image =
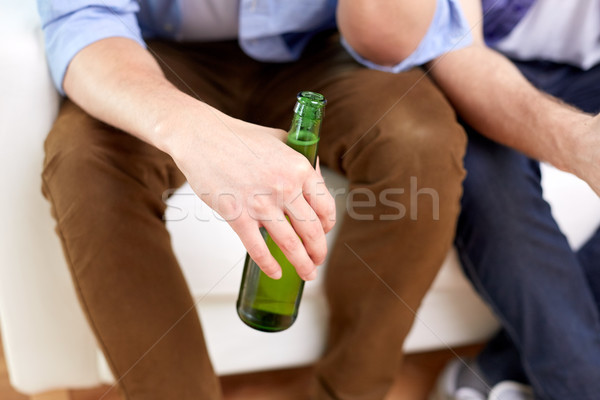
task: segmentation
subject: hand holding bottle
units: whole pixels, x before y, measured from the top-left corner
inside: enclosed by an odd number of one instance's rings
[[[281,267],[282,275],[279,280],[275,280],[263,273],[251,254],[247,254],[236,308],[240,319],[249,326],[255,329],[270,332],[278,332],[289,328],[296,320],[304,286],[304,279],[295,271],[299,268],[289,259],[267,231],[263,230],[261,232],[271,254]],[[317,153],[320,129],[326,103],[325,98],[320,94],[307,91],[303,91],[298,94],[291,126],[286,139],[286,144],[307,159],[313,167],[317,161]],[[307,277],[309,280],[316,276],[316,272]],[[290,218],[291,225],[296,225],[295,219]],[[320,170],[317,165],[317,172],[320,177]]]
[[[327,252],[325,235],[335,224],[335,204],[320,175],[305,157],[284,144],[287,133],[281,130],[263,127],[232,118],[207,106],[204,110],[195,114],[192,121],[178,121],[189,126],[202,126],[203,130],[192,130],[177,139],[170,152],[198,196],[225,219],[239,236],[251,256],[267,275],[278,279],[281,275],[281,268],[269,251],[258,228],[265,228],[303,279],[314,279],[316,275],[315,267],[323,262]]]

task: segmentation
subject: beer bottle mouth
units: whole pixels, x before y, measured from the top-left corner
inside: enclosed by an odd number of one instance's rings
[[[297,96],[297,101],[305,105],[310,105],[318,107],[322,107],[326,105],[327,102],[325,98],[322,94],[309,91],[300,91]]]
[[[322,118],[325,106],[328,102],[322,94],[309,91],[300,91],[297,96],[297,102],[294,111],[297,114],[303,114],[305,117],[318,120]]]

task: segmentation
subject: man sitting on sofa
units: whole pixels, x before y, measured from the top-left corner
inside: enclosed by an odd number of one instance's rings
[[[313,279],[326,254],[324,235],[333,226],[334,204],[319,175],[302,156],[282,144],[298,90],[313,90],[323,93],[329,101],[319,149],[320,161],[348,177],[351,187],[384,199],[355,218],[346,217],[329,261],[326,287],[331,311],[329,347],[316,368],[314,399],[382,399],[390,386],[402,356],[402,345],[418,307],[452,243],[459,208],[466,136],[446,98],[418,67],[397,75],[361,67],[342,47],[336,32],[336,1],[324,0],[306,2],[262,0],[146,1],[110,0],[38,1],[50,68],[57,89],[67,96],[46,142],[43,187],[57,222],[57,229],[83,309],[126,400],[212,400],[221,398],[219,383],[212,369],[193,301],[174,256],[163,220],[163,193],[188,181],[197,194],[230,223],[255,261],[274,279],[281,271],[266,247],[258,228],[264,225],[304,279]],[[468,36],[467,25],[452,0],[442,0],[435,30],[444,38]],[[408,69],[456,47],[450,40],[437,41],[404,65]],[[399,207],[412,211],[403,218]],[[260,193],[258,202],[247,201]]]
[[[539,163],[520,152],[485,139],[469,128],[469,143],[465,163],[468,173],[456,241],[463,267],[476,288],[494,309],[504,327],[478,357],[471,370],[450,365],[441,380],[458,382],[458,386],[470,386],[479,396],[472,399],[487,398],[487,387],[473,377],[472,371],[478,371],[494,389],[493,398],[532,399],[530,389],[509,381],[531,384],[536,399],[549,400],[567,399],[582,400],[599,398],[600,384],[600,231],[596,233],[575,253],[552,217],[549,205],[542,198]],[[593,0],[537,0],[501,2],[523,5],[520,9],[506,4],[492,6],[494,1],[483,1],[486,18],[484,29],[488,44],[512,58],[516,67],[537,88],[590,115],[600,113],[600,2]],[[568,120],[560,121],[555,127],[574,135],[585,135],[587,130],[599,136],[598,118],[588,116],[582,131],[576,122]],[[571,149],[574,157],[586,157],[598,167],[597,144],[588,143],[595,152],[581,154],[578,147]],[[536,135],[538,127],[523,125],[520,135]]]
[[[286,128],[295,92],[306,88],[323,92],[331,100],[319,155],[324,163],[349,177],[352,188],[363,187],[379,195],[386,188],[407,188],[410,177],[417,176],[419,185],[439,191],[440,219],[434,218],[434,210],[420,206],[417,220],[383,218],[397,211],[378,203],[367,219],[346,218],[329,266],[327,286],[332,313],[329,346],[315,373],[316,399],[381,399],[389,388],[413,314],[442,261],[453,233],[462,176],[463,134],[445,100],[420,70],[411,68],[438,58],[432,75],[467,121],[487,136],[578,174],[599,191],[600,174],[596,166],[598,120],[562,105],[536,91],[506,60],[484,47],[479,32],[471,46],[466,21],[455,0],[377,1],[315,1],[297,6],[266,1],[206,2],[141,2],[139,14],[136,2],[40,2],[51,68],[57,88],[68,95],[46,143],[44,191],[52,203],[60,237],[86,314],[127,399],[199,398],[216,399],[221,395],[206,353],[197,316],[187,312],[193,304],[171,250],[161,217],[164,207],[159,195],[187,179],[199,195],[225,218],[239,208],[268,216],[262,221],[242,217],[230,222],[253,257],[270,276],[278,277],[278,267],[266,251],[257,227],[265,226],[283,247],[303,278],[312,279],[325,254],[323,235],[331,226],[332,202],[320,188],[320,176],[280,142],[284,131],[264,127]],[[302,192],[300,204],[218,203],[219,194],[228,192],[243,200],[253,193],[275,192],[284,183],[288,200]],[[347,50],[372,69],[361,68],[346,55],[331,32],[337,22],[345,37]],[[467,17],[476,21],[480,8],[472,0],[465,9]],[[295,207],[291,226],[281,221],[287,207]],[[188,39],[195,43],[173,43],[173,39]],[[141,37],[170,39],[144,42]]]
[[[592,115],[600,111],[600,3],[594,0],[554,1],[514,0],[460,0],[474,33],[474,45],[443,55],[428,65],[431,75],[446,94],[468,125],[469,141],[465,162],[467,172],[456,241],[463,267],[477,289],[490,304],[505,327],[470,366],[456,361],[443,374],[435,399],[531,399],[532,391],[516,382],[532,384],[535,398],[546,400],[570,399],[579,400],[597,399],[600,391],[600,271],[597,264],[600,251],[599,231],[575,254],[552,217],[550,207],[543,201],[538,160],[547,161],[586,180],[596,192],[600,194],[600,117]],[[346,40],[362,55],[382,65],[392,65],[402,60],[420,38],[417,27],[429,25],[431,19],[411,10],[410,1],[383,0],[376,8],[367,0],[357,0],[340,9],[341,13],[352,13],[355,17],[340,19],[354,23],[339,25]],[[484,40],[519,61],[512,62],[485,45]],[[421,7],[433,7],[436,1],[414,0]],[[405,33],[395,25],[412,27]],[[380,26],[394,27],[384,32]]]

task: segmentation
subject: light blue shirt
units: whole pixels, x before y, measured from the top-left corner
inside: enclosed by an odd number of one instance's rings
[[[159,37],[177,40],[186,40],[181,35],[182,18],[181,11],[181,2],[185,0],[62,0],[37,0],[45,38],[46,50],[51,74],[56,87],[63,95],[62,83],[67,67],[74,56],[82,49],[93,42],[110,37],[122,37],[131,39],[145,47],[144,38]],[[287,62],[297,60],[308,42],[318,32],[335,27],[335,15],[337,0],[240,0],[238,41],[244,52],[256,60],[267,62]],[[346,48],[360,62],[368,67],[397,73],[425,63],[449,51],[468,45],[472,41],[469,28],[456,0],[437,0],[437,9],[429,30],[415,52],[396,66],[383,67],[362,58],[345,43]]]

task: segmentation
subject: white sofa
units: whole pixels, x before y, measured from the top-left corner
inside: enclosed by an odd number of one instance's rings
[[[80,388],[94,386],[111,379],[77,302],[53,227],[48,205],[41,195],[40,182],[44,138],[57,112],[59,98],[50,82],[44,56],[41,32],[33,0],[14,2],[4,1],[0,5],[0,131],[3,142],[0,148],[0,187],[3,191],[0,203],[4,218],[0,227],[0,321],[11,382],[17,390],[27,394],[35,394],[59,388]],[[241,323],[235,312],[235,302],[245,252],[240,242],[227,224],[216,219],[211,211],[185,185],[170,200],[166,216],[176,252],[198,304],[210,353],[218,374],[225,374],[302,365],[312,363],[322,351],[327,311],[319,281],[307,285],[298,320],[292,328],[282,333],[268,334],[254,331]],[[451,252],[431,290],[425,299],[405,346],[408,353],[478,342],[488,337],[498,327],[495,319],[473,291],[462,275],[455,254]],[[544,166],[544,186],[560,224],[567,233],[574,247],[580,245],[600,221],[599,201],[584,183],[569,175]],[[345,180],[326,170],[326,180],[331,187],[344,187]]]

